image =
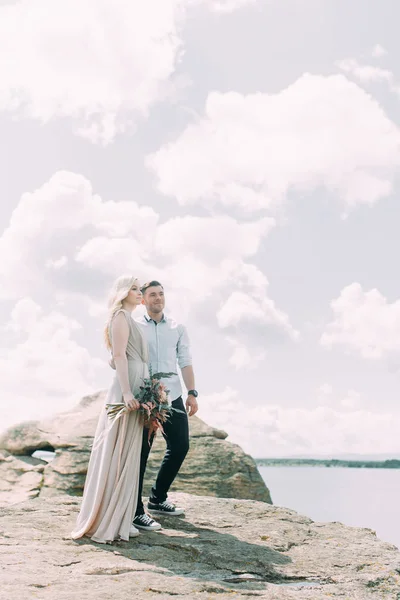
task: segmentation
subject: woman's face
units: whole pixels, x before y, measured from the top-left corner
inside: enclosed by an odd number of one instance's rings
[[[140,289],[140,285],[139,281],[135,280],[128,294],[127,299],[127,300],[130,304],[135,306],[141,304],[142,300],[142,293]]]

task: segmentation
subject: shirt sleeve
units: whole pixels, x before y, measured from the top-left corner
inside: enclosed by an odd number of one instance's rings
[[[188,335],[186,328],[182,324],[179,327],[179,338],[177,344],[177,359],[180,370],[187,366],[192,366],[192,360],[190,348],[190,343]]]

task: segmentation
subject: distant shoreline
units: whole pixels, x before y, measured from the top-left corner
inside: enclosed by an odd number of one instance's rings
[[[334,467],[351,468],[366,468],[389,469],[400,469],[400,459],[392,459],[380,461],[362,460],[351,460],[329,459],[310,459],[280,458],[256,458],[255,461],[258,466],[306,466],[336,468]]]

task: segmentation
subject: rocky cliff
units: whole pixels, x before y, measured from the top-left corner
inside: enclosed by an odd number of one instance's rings
[[[93,436],[104,399],[104,392],[84,398],[75,409],[58,415],[48,421],[24,423],[5,432],[0,439],[0,500],[12,502],[16,498],[20,500],[41,495],[56,495],[62,493],[81,496],[84,483]],[[227,433],[208,426],[196,416],[190,419],[191,448],[172,489],[195,494],[224,497],[256,499],[271,503],[270,494],[252,458],[244,453],[240,447],[226,440]],[[150,455],[144,489],[145,493],[151,486],[165,450],[165,443],[162,436],[158,435]],[[38,449],[53,450],[57,455],[50,465],[31,456]]]
[[[269,494],[251,458],[225,439],[226,433],[211,428],[197,418],[191,419],[192,448],[175,488],[192,493],[172,493],[170,498],[186,508],[186,518],[163,518],[161,532],[144,533],[128,542],[116,542],[111,545],[98,545],[87,539],[72,541],[70,536],[78,511],[90,448],[103,396],[99,394],[82,400],[76,409],[45,422],[24,424],[6,431],[0,443],[0,600],[70,600],[151,599],[164,600],[176,597],[201,600],[258,597],[270,600],[320,600],[336,598],[342,600],[400,600],[400,555],[396,547],[378,540],[371,530],[346,527],[339,523],[317,523],[288,509],[270,505]],[[164,442],[160,437],[154,450],[149,470],[152,478],[163,453]],[[37,449],[55,450],[56,458],[49,464],[30,455]],[[240,499],[215,496],[236,496]]]

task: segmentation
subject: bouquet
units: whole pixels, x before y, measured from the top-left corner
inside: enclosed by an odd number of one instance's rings
[[[143,383],[140,387],[139,393],[135,395],[135,399],[139,402],[140,406],[138,411],[142,416],[144,422],[144,426],[149,429],[149,441],[153,432],[160,430],[164,434],[163,424],[166,422],[173,412],[184,412],[175,408],[170,404],[168,396],[169,391],[161,381],[161,378],[168,378],[176,374],[172,372],[165,373],[161,372],[154,374],[149,366],[149,377],[142,379]],[[124,403],[117,403],[115,404],[107,404],[106,409],[108,417],[113,421],[117,420],[124,414],[129,411]]]

